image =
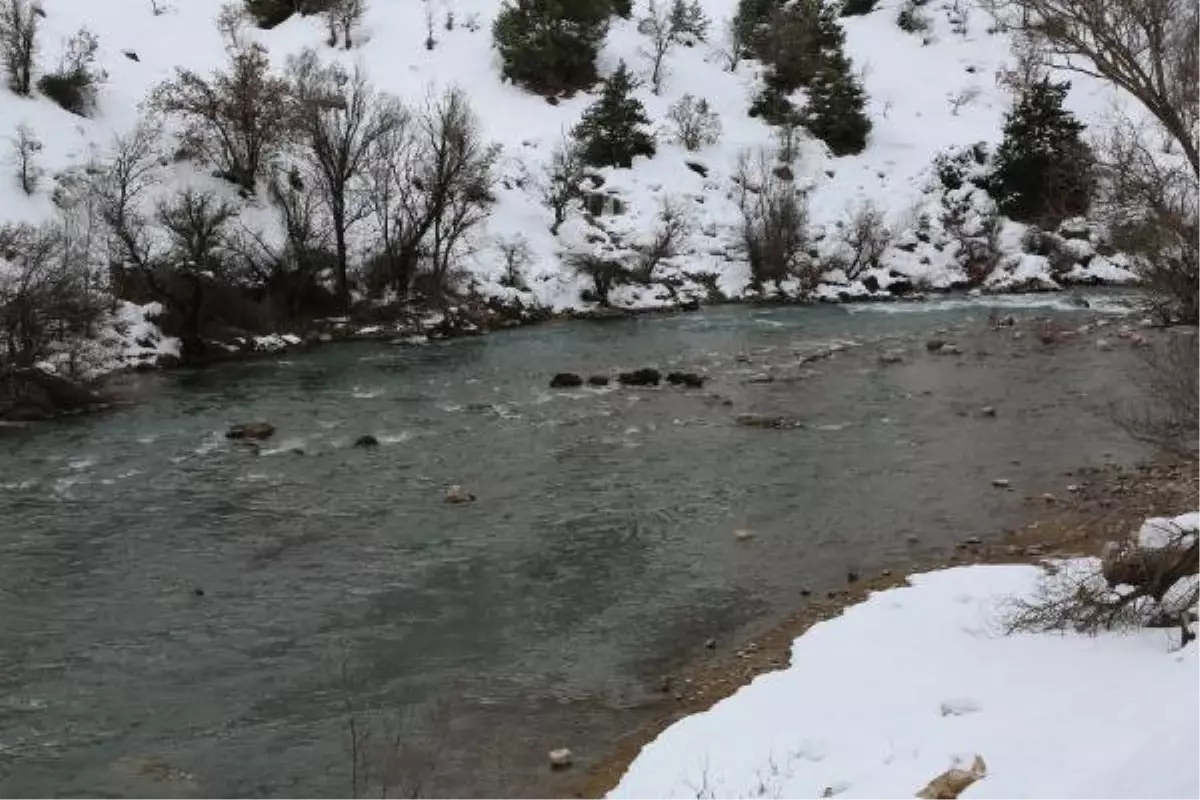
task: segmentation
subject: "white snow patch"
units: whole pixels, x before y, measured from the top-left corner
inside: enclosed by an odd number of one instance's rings
[[[677,722],[642,751],[609,797],[909,797],[953,764],[978,752],[987,763],[988,775],[965,792],[963,797],[1194,797],[1199,795],[1197,646],[1177,649],[1177,634],[1155,629],[1087,636],[1070,634],[1000,634],[1001,611],[1011,598],[1034,595],[1043,572],[1035,566],[966,566],[911,577],[909,587],[876,593],[838,618],[814,626],[793,643],[790,668],[761,676],[707,712]]]

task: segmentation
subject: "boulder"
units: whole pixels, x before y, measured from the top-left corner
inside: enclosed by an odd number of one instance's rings
[[[370,434],[365,434],[358,437],[355,441],[353,447],[366,448],[378,446],[379,442],[375,436]]]
[[[661,380],[661,374],[658,370],[651,368],[643,368],[633,371],[620,373],[619,378],[619,382],[624,385],[631,386],[657,386]]]
[[[593,375],[588,378],[588,384],[592,386],[607,386],[610,382],[609,377],[604,375]]]
[[[226,432],[226,438],[234,440],[265,440],[274,435],[276,429],[271,423],[263,421],[249,423],[235,424]]]
[[[581,377],[577,374],[571,373],[557,373],[550,381],[550,388],[572,388],[581,386],[583,382]]]
[[[450,504],[460,504],[469,503],[475,501],[475,496],[460,485],[453,485],[447,489],[444,498],[444,502]]]
[[[672,385],[682,386],[690,388],[702,388],[706,378],[696,373],[686,372],[676,372],[667,373],[667,382]]]

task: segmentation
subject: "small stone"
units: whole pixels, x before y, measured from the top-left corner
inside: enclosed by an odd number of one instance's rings
[[[946,344],[945,340],[938,338],[932,338],[927,341],[925,346],[926,346],[927,351],[934,352],[940,351]]]
[[[997,413],[995,408],[991,406],[984,406],[980,412],[982,416],[989,417],[996,417]]]
[[[592,386],[607,386],[610,382],[609,376],[599,375],[593,375],[588,378],[588,384]]]
[[[1069,484],[1066,488],[1068,492],[1074,493],[1079,492],[1082,488],[1080,484]]]
[[[1011,483],[1010,479],[1002,478],[993,479],[991,483],[993,487],[998,488],[1006,488],[1010,487]]]
[[[800,595],[803,597],[809,597],[811,594],[811,590],[807,589],[808,588],[804,588],[800,590]]]
[[[199,587],[195,587],[193,590],[193,595],[197,597],[201,597],[205,596],[205,592],[203,588]]]
[[[854,583],[858,581],[860,577],[859,572],[852,570],[847,572],[847,583]]]
[[[966,544],[970,546],[977,546],[982,544],[982,540],[978,537],[968,537],[965,541]]]
[[[885,569],[881,571],[881,575],[885,577],[889,577],[893,574],[891,569]]]
[[[551,768],[558,770],[567,768],[571,766],[573,762],[573,755],[571,750],[567,748],[561,748],[553,750],[548,753]]]
[[[920,541],[920,537],[914,534],[909,534],[905,536],[906,542],[910,544],[918,544]]]
[[[753,531],[746,529],[739,529],[734,532],[735,541],[747,541],[755,537],[755,535]]]
[[[469,503],[475,501],[475,496],[460,485],[453,485],[447,489],[444,498],[444,502],[450,504],[458,504]]]
[[[294,455],[303,456],[307,454],[302,448],[298,447],[294,447],[289,450],[290,454]]]
[[[715,638],[710,638],[705,641],[704,646],[707,649],[715,649],[717,644]]]
[[[1057,502],[1057,498],[1054,494],[1050,493],[1045,493],[1041,495],[1041,499],[1045,502],[1051,504]]]

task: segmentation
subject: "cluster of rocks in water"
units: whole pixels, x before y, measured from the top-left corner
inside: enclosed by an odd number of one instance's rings
[[[615,380],[622,386],[657,386],[665,380],[666,384],[688,388],[702,388],[706,380],[705,376],[693,372],[675,371],[668,372],[665,376],[656,368],[643,368],[630,371],[620,372]],[[554,375],[549,384],[550,388],[577,388],[585,385],[585,379],[578,373],[562,372]],[[608,386],[612,381],[608,375],[596,374],[586,378],[586,385],[597,387]]]

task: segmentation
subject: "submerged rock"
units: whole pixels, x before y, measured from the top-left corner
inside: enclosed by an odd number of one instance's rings
[[[583,382],[581,377],[577,374],[573,373],[556,373],[550,382],[550,388],[572,388],[581,386]]]
[[[588,379],[587,383],[592,386],[605,386],[609,385],[610,381],[609,377],[604,375],[591,375]]]
[[[657,369],[649,368],[643,368],[633,371],[620,373],[619,378],[620,384],[631,386],[648,386],[652,385],[657,386],[660,382],[662,378],[661,374]]]
[[[705,377],[695,373],[678,371],[668,373],[667,378],[667,382],[672,385],[684,386],[690,388],[702,388],[705,381]]]
[[[379,445],[379,441],[374,435],[368,434],[364,434],[356,439],[353,446],[355,447],[362,448],[374,447]]]
[[[226,438],[234,440],[264,440],[274,435],[276,429],[271,423],[263,421],[249,423],[235,424],[226,432]]]

